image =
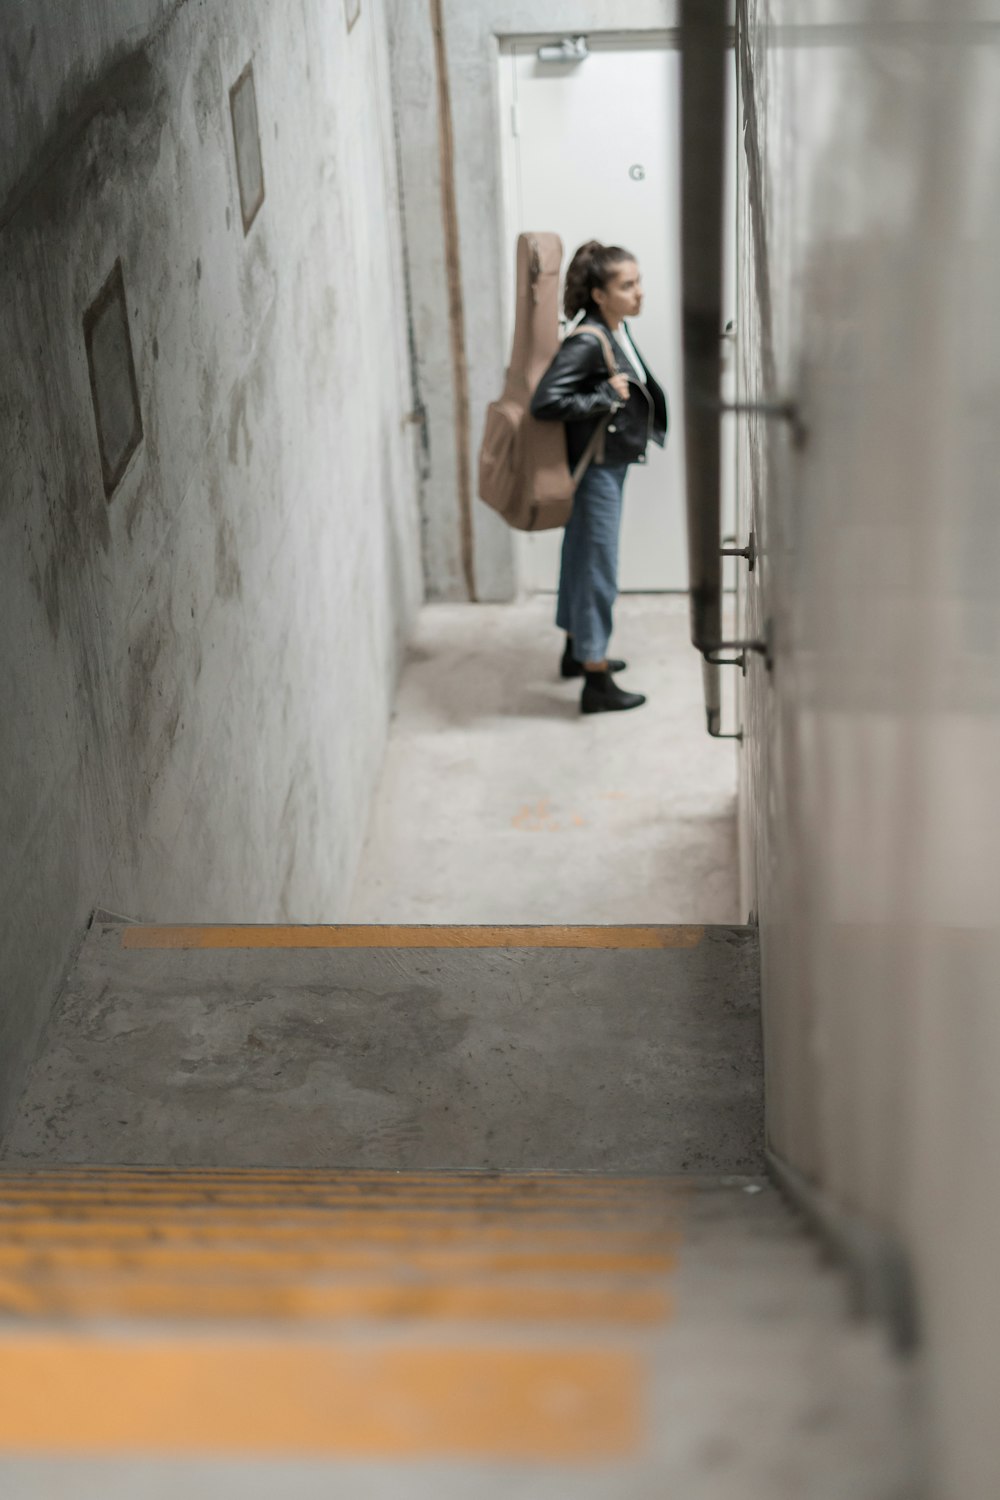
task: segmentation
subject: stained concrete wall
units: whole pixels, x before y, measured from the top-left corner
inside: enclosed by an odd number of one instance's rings
[[[1000,821],[1000,517],[996,477],[1000,469],[1000,307],[995,290],[1000,251],[1000,18],[995,8],[947,0],[861,0],[845,5],[745,0],[740,48],[743,94],[740,355],[745,396],[788,396],[800,403],[808,437],[796,450],[786,428],[758,420],[744,424],[740,469],[742,527],[755,529],[762,558],[745,597],[753,632],[773,621],[775,670],[752,663],[744,703],[747,737],[742,766],[746,904],[758,908],[762,932],[770,1146],[820,1192],[822,1206],[856,1219],[879,1249],[902,1247],[915,1276],[928,1401],[930,1492],[938,1500],[987,1500],[1000,1492],[994,1401],[1000,1385],[1000,1308],[994,1271],[1000,1224],[995,1165],[1000,1155],[1000,866],[995,849]]]
[[[4,143],[0,204],[0,695],[0,974],[0,1113],[7,1103],[93,906],[149,917],[336,919],[345,908],[379,761],[401,645],[422,592],[414,461],[386,34],[381,0],[366,0],[350,34],[341,3],[243,7],[234,0],[7,4],[2,13],[7,86],[0,94]],[[84,313],[120,257],[144,434],[117,489],[105,499],[83,330]],[[236,176],[228,90],[252,59],[266,199],[245,236]]]
[[[413,292],[413,327],[420,394],[425,411],[429,466],[423,497],[424,563],[429,595],[442,601],[468,598],[462,548],[463,485],[471,504],[474,589],[478,599],[500,601],[514,597],[518,583],[513,534],[475,496],[476,459],[486,407],[500,393],[508,352],[504,338],[504,278],[508,275],[504,239],[501,138],[498,66],[499,40],[509,37],[537,36],[540,42],[566,35],[658,31],[677,25],[678,0],[632,0],[626,12],[613,0],[551,0],[542,8],[528,0],[441,0],[441,20],[454,147],[450,170],[453,177],[469,412],[466,434],[469,460],[461,463],[456,422],[459,401],[451,334],[448,265],[442,191],[441,121],[432,0],[387,0],[391,19],[393,73],[399,117],[404,123],[401,156]]]

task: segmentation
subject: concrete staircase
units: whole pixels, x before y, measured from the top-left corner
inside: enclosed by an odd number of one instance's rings
[[[810,1245],[761,1176],[761,1072],[754,935],[730,928],[151,928],[100,923],[93,926],[30,1079],[0,1167],[0,1487],[5,1496],[271,1495],[639,1497],[899,1497],[906,1474],[898,1430],[901,1378],[871,1333],[846,1322],[838,1280],[817,1270]]]
[[[406,1457],[443,1456],[529,1460],[619,1458],[640,1440],[640,1334],[668,1318],[677,1226],[674,1191],[660,1180],[528,1176],[71,1170],[6,1176],[1,1181],[4,1242],[0,1265],[0,1302],[8,1316],[0,1363],[0,1442],[26,1439],[52,1451],[182,1450]],[[73,1332],[51,1330],[52,1320],[67,1320]]]

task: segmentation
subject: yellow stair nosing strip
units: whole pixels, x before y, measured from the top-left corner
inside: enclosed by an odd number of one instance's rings
[[[502,1460],[597,1461],[627,1456],[637,1450],[645,1432],[645,1367],[635,1351],[607,1346],[531,1347],[378,1345],[309,1339],[112,1337],[28,1333],[3,1339],[0,1363],[0,1452],[55,1455],[212,1454],[378,1458],[457,1457]]]
[[[437,948],[468,949],[520,949],[665,950],[697,948],[704,939],[705,927],[698,925],[633,925],[581,926],[358,924],[165,925],[149,924],[122,927],[121,946],[127,950],[365,949],[416,949]]]

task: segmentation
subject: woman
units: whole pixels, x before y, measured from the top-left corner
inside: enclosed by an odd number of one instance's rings
[[[564,341],[533,396],[531,412],[538,419],[565,422],[569,465],[574,471],[596,434],[596,450],[578,485],[563,544],[556,624],[568,634],[560,671],[564,677],[585,677],[580,710],[589,713],[634,709],[645,702],[645,696],[619,688],[612,675],[627,665],[607,657],[617,585],[617,564],[623,487],[629,464],[644,461],[649,439],[663,446],[668,425],[665,393],[645,368],[630,339],[624,318],[637,316],[643,303],[639,267],[629,251],[591,241],[578,248],[566,272],[564,307],[568,319],[584,316]],[[610,337],[616,372],[611,377],[600,333]]]

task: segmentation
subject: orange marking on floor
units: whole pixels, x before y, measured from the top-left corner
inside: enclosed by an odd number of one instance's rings
[[[201,1213],[205,1212],[261,1214],[268,1212],[308,1217],[320,1213],[362,1212],[372,1216],[397,1214],[427,1216],[497,1217],[504,1214],[512,1223],[528,1225],[555,1220],[570,1222],[585,1218],[592,1222],[664,1223],[681,1216],[683,1206],[680,1201],[631,1197],[519,1197],[474,1193],[460,1194],[352,1192],[304,1193],[207,1189],[203,1192],[158,1190],[27,1191],[0,1188],[0,1218],[6,1215],[85,1215],[126,1211]]]
[[[697,948],[704,936],[703,926],[417,926],[335,925],[184,926],[138,925],[122,927],[121,943],[124,949],[224,950],[231,949],[366,949],[370,948],[403,949],[453,948],[464,949],[531,949],[656,950]]]
[[[578,1248],[583,1237],[579,1232],[558,1237],[544,1235],[517,1237],[496,1233],[469,1235],[453,1232],[413,1234],[407,1231],[374,1233],[355,1230],[322,1230],[308,1237],[299,1231],[283,1234],[278,1226],[266,1234],[240,1236],[223,1225],[206,1225],[195,1231],[171,1226],[152,1232],[141,1224],[114,1227],[76,1223],[40,1225],[4,1234],[0,1246],[0,1264],[7,1253],[19,1247],[40,1253],[42,1248],[102,1245],[128,1253],[140,1253],[149,1248],[171,1246],[180,1251],[186,1245],[205,1248],[225,1246],[239,1254],[239,1240],[255,1240],[262,1253],[281,1254],[285,1248],[301,1250],[312,1239],[314,1250],[333,1252],[335,1248],[377,1247],[408,1256],[431,1249],[466,1249],[507,1254],[513,1258],[532,1256],[556,1269],[589,1263],[600,1257],[606,1265],[615,1262],[625,1265],[658,1258],[650,1253],[650,1235],[587,1236],[585,1251]]]
[[[684,1197],[683,1185],[638,1181],[592,1188],[587,1183],[556,1185],[528,1181],[499,1184],[487,1180],[451,1180],[441,1174],[440,1180],[343,1180],[319,1173],[313,1178],[292,1179],[259,1177],[250,1171],[232,1177],[209,1175],[181,1177],[143,1175],[132,1178],[109,1178],[68,1174],[64,1177],[32,1175],[16,1178],[0,1178],[0,1198],[20,1194],[59,1198],[77,1195],[119,1195],[143,1201],[143,1194],[161,1194],[201,1201],[208,1196],[231,1194],[253,1194],[274,1201],[309,1201],[311,1194],[322,1200],[331,1195],[378,1201],[474,1201],[485,1198],[502,1204],[514,1200],[539,1205],[581,1202],[600,1206],[601,1201],[663,1204]]]
[[[612,1285],[556,1285],[481,1283],[416,1284],[404,1278],[380,1283],[303,1284],[292,1281],[233,1282],[231,1268],[218,1266],[216,1277],[195,1282],[186,1279],[154,1280],[144,1274],[58,1277],[39,1275],[15,1279],[0,1278],[0,1310],[20,1316],[89,1318],[112,1317],[188,1319],[397,1320],[587,1323],[648,1325],[665,1321],[671,1305],[661,1288]]]
[[[57,1239],[64,1231],[70,1236],[89,1236],[100,1227],[111,1237],[159,1239],[245,1237],[284,1243],[300,1236],[305,1243],[329,1233],[342,1240],[345,1231],[357,1232],[358,1238],[395,1241],[411,1231],[415,1243],[480,1239],[490,1243],[545,1245],[549,1248],[582,1242],[592,1249],[676,1240],[681,1234],[678,1215],[630,1214],[624,1209],[565,1213],[524,1211],[507,1213],[452,1206],[401,1211],[393,1207],[363,1208],[356,1205],[318,1205],[308,1209],[292,1205],[226,1206],[181,1204],[73,1206],[23,1205],[0,1209],[0,1242],[24,1240],[48,1231]]]
[[[471,1187],[482,1189],[528,1188],[547,1193],[567,1189],[574,1192],[615,1193],[621,1191],[686,1193],[693,1178],[686,1176],[571,1174],[552,1173],[544,1170],[515,1172],[465,1170],[423,1171],[266,1167],[221,1168],[196,1166],[180,1167],[154,1165],[114,1166],[72,1165],[0,1169],[0,1184],[51,1182],[61,1186],[89,1183],[119,1182],[129,1186],[148,1182],[190,1184],[200,1187],[220,1183],[308,1186],[314,1185],[409,1186],[462,1190]]]
[[[673,1204],[604,1201],[509,1202],[488,1199],[385,1199],[370,1201],[360,1196],[313,1198],[211,1196],[87,1197],[48,1198],[0,1196],[0,1226],[33,1220],[134,1219],[145,1214],[151,1222],[178,1216],[188,1223],[207,1216],[263,1221],[269,1217],[296,1221],[306,1225],[319,1219],[411,1222],[417,1225],[435,1222],[469,1225],[503,1223],[518,1232],[585,1225],[610,1229],[667,1227],[680,1221],[681,1209]]]
[[[129,1211],[248,1212],[277,1211],[305,1216],[325,1212],[358,1211],[373,1214],[399,1213],[477,1216],[506,1215],[515,1222],[528,1225],[551,1220],[579,1221],[581,1217],[597,1222],[627,1218],[629,1222],[663,1222],[680,1212],[672,1203],[659,1199],[552,1196],[547,1198],[504,1196],[474,1193],[456,1194],[313,1191],[299,1194],[233,1189],[177,1190],[52,1190],[48,1192],[0,1187],[0,1218],[27,1214],[76,1215]]]
[[[185,1241],[170,1245],[159,1243],[69,1243],[56,1240],[22,1244],[0,1243],[0,1271],[37,1270],[47,1273],[73,1269],[172,1270],[188,1273],[217,1268],[223,1255],[233,1275],[281,1270],[286,1274],[356,1273],[397,1268],[427,1273],[520,1275],[524,1274],[643,1276],[666,1274],[674,1268],[676,1256],[664,1251],[604,1252],[588,1250],[551,1252],[529,1247],[518,1250],[495,1250],[472,1243],[441,1249],[418,1245],[382,1247],[357,1245],[305,1247],[294,1242],[285,1250],[224,1242],[219,1245]]]
[[[386,1347],[262,1339],[140,1339],[32,1335],[0,1338],[0,1451],[58,1454],[141,1453],[349,1456],[359,1458],[465,1457],[545,1461],[597,1461],[635,1453],[644,1435],[644,1367],[630,1351],[590,1347],[545,1350],[471,1347]]]
[[[643,1179],[595,1182],[564,1182],[529,1179],[461,1178],[440,1174],[426,1178],[407,1178],[401,1175],[367,1178],[343,1178],[321,1172],[294,1178],[248,1170],[231,1174],[208,1172],[179,1175],[142,1169],[132,1176],[87,1173],[0,1175],[0,1200],[14,1195],[63,1198],[117,1195],[144,1201],[145,1194],[197,1199],[253,1194],[273,1201],[323,1199],[335,1196],[376,1201],[472,1201],[487,1199],[505,1204],[514,1201],[543,1206],[549,1204],[619,1202],[662,1204],[685,1197],[685,1184]]]
[[[629,1253],[678,1243],[682,1232],[671,1225],[596,1223],[588,1218],[559,1225],[490,1222],[451,1214],[435,1217],[425,1224],[401,1223],[396,1215],[317,1214],[308,1220],[287,1216],[277,1219],[269,1213],[241,1216],[176,1210],[164,1216],[57,1215],[0,1221],[0,1247],[19,1245],[104,1242],[130,1248],[155,1245],[244,1243],[270,1247],[277,1254],[288,1247],[360,1245],[382,1247],[386,1249],[471,1246],[516,1252],[529,1250],[555,1256],[565,1253]]]

